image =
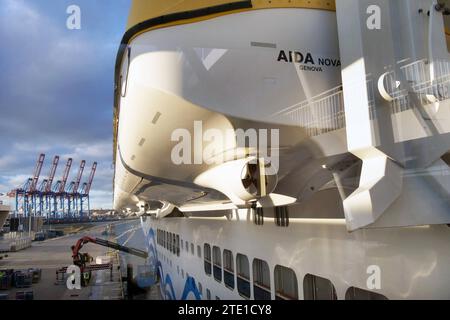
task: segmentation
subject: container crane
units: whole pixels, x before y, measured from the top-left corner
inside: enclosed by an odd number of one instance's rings
[[[36,189],[39,178],[43,165],[45,158],[45,154],[40,154],[38,161],[35,168],[34,175],[32,179],[32,182],[30,186],[29,192],[32,193],[36,192]]]
[[[52,164],[47,181],[47,186],[46,184],[45,192],[48,194],[52,192],[52,189],[51,189],[54,178],[59,161],[59,156],[55,156],[53,160]]]
[[[45,207],[47,214],[47,219],[49,215],[49,211],[53,211],[51,209],[51,201],[53,197],[52,186],[54,178],[59,161],[59,156],[55,156],[52,163],[47,179],[43,180],[43,182],[40,189],[40,201],[41,213],[43,209],[44,201],[42,200],[45,200]]]
[[[86,161],[82,159],[76,178],[76,180],[71,182],[68,189],[67,196],[68,204],[68,208],[69,214],[74,213],[75,216],[78,212],[78,201],[79,193],[78,191],[83,172],[85,167]]]
[[[58,180],[53,188],[54,209],[55,215],[57,211],[58,213],[58,200],[59,202],[59,206],[63,216],[65,212],[65,201],[66,197],[65,188],[68,178],[72,164],[73,160],[72,158],[68,158],[65,168],[63,172],[62,180]]]
[[[95,174],[97,167],[97,162],[94,162],[92,166],[91,170],[87,183],[85,183],[83,184],[82,193],[84,195],[89,195],[90,190]]]
[[[80,194],[80,214],[82,217],[84,213],[83,210],[83,206],[86,201],[88,209],[87,207],[88,216],[90,213],[90,201],[89,194],[95,174],[97,167],[97,162],[94,162],[92,166],[90,174],[88,179],[87,182],[83,183]]]
[[[20,187],[14,190],[13,190],[8,194],[14,195],[16,202],[16,212],[20,211],[20,205],[22,205],[22,211],[25,216],[31,215],[31,213],[34,209],[34,213],[36,213],[36,196],[38,192],[37,189],[37,185],[42,168],[45,158],[45,154],[40,154],[38,158],[32,178],[28,178],[26,182]]]
[[[40,178],[44,163],[45,158],[45,154],[40,154],[37,161],[32,177],[28,178],[22,185],[8,193],[8,196],[16,199],[16,212],[25,216],[38,215],[47,215],[47,218],[65,217],[68,215],[83,215],[83,202],[87,197],[87,202],[89,207],[89,193],[98,163],[94,162],[91,172],[87,181],[80,188],[80,184],[85,167],[86,161],[82,160],[75,180],[67,187],[68,179],[73,162],[73,158],[68,158],[61,179],[53,183],[60,159],[58,155],[54,156],[50,166],[48,176],[40,182]],[[79,207],[81,202],[81,210]]]
[[[59,187],[58,193],[62,194],[65,192],[65,188],[68,178],[72,164],[73,161],[72,158],[69,158],[66,164],[65,170],[64,171],[63,176],[60,182]]]
[[[45,191],[47,187],[48,181],[48,179],[43,179],[45,180],[42,180],[36,192],[36,201],[39,200],[39,214],[42,215],[43,215],[44,211],[45,200],[47,200],[46,197]],[[48,205],[46,207],[48,210]]]
[[[78,193],[78,189],[80,184],[83,172],[85,167],[86,161],[84,160],[82,160],[80,165],[78,173],[73,187],[73,194],[77,194]]]
[[[40,154],[40,155],[36,164],[36,165],[33,177],[30,186],[29,191],[30,197],[31,195],[32,207],[33,212],[34,210],[34,215],[36,215],[38,198],[39,199],[41,199],[40,193],[38,189],[37,191],[37,186],[40,175],[44,162],[45,158],[45,154]],[[38,213],[40,214],[43,212],[41,211]]]

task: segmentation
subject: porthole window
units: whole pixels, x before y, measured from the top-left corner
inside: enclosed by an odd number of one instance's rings
[[[271,300],[270,276],[270,270],[267,262],[259,259],[253,259],[253,277],[254,299],[257,300]]]
[[[206,289],[207,300],[211,300],[211,293],[209,289]]]
[[[195,244],[191,243],[191,254],[194,255],[195,255],[194,249],[194,245]]]
[[[250,275],[249,262],[247,256],[238,253],[236,256],[236,262],[237,282],[237,286],[239,294],[245,298],[249,299],[250,297]]]
[[[298,287],[297,278],[295,272],[291,269],[283,266],[277,265],[274,270],[275,290],[275,300],[298,300]]]
[[[176,253],[179,258],[180,255],[180,238],[178,234],[176,236]]]
[[[200,259],[202,257],[201,254],[201,249],[200,245],[197,245],[197,255]]]
[[[304,294],[304,300],[337,300],[337,296],[336,291],[331,281],[325,278],[324,278],[310,274],[306,274],[304,278],[303,284]]]

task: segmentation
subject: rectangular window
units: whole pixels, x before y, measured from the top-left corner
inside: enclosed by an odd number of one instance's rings
[[[166,231],[163,231],[163,247],[166,248],[166,240],[167,236]]]
[[[216,246],[214,246],[213,249],[213,272],[215,280],[219,281],[220,283],[222,280],[222,261],[220,248]]]
[[[179,258],[180,255],[180,238],[178,234],[176,236],[176,253]]]
[[[304,300],[337,300],[337,296],[336,291],[331,281],[325,278],[324,278],[310,274],[306,274],[304,278],[303,284],[304,294]]]
[[[176,249],[175,248],[175,238],[176,238],[174,233],[171,233],[171,249],[170,251],[174,254]]]
[[[205,243],[204,246],[204,266],[205,272],[207,275],[211,275],[212,270],[211,259],[211,249],[210,245]]]
[[[283,266],[277,265],[274,272],[275,286],[275,300],[298,300],[298,287],[297,278],[295,272],[291,269]]]
[[[250,275],[249,262],[247,256],[238,253],[236,257],[237,284],[237,286],[239,294],[245,298],[249,299],[250,297]]]
[[[254,300],[271,300],[270,277],[270,271],[267,262],[259,259],[253,259],[253,276]]]
[[[169,235],[167,231],[165,231],[165,248],[168,249],[168,237]]]
[[[224,276],[224,282],[227,288],[234,289],[235,285],[234,274],[234,266],[233,255],[231,251],[226,249],[223,252],[223,256]]]
[[[388,300],[384,295],[366,290],[355,287],[350,287],[346,292],[345,296],[345,300]]]
[[[172,248],[172,253],[175,254],[176,254],[176,236],[174,233],[172,239],[173,243]]]
[[[172,249],[172,233],[168,233],[169,238],[168,239],[168,249],[171,253]]]

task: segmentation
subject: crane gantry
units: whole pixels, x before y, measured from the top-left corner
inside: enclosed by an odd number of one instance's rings
[[[90,204],[89,195],[97,166],[97,162],[94,162],[88,180],[80,186],[86,161],[82,160],[75,179],[67,186],[68,181],[73,162],[73,158],[68,158],[64,168],[61,180],[54,181],[60,158],[58,155],[54,157],[49,169],[48,176],[39,182],[45,158],[45,154],[40,154],[36,163],[32,177],[28,178],[22,185],[8,193],[9,196],[15,198],[15,214],[26,217],[33,216],[39,216],[50,219],[59,218],[79,218],[90,214]],[[87,209],[83,207],[87,204]]]

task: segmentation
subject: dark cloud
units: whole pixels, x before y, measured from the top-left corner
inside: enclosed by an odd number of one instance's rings
[[[88,167],[94,161],[99,161],[99,166],[93,188],[92,201],[93,206],[111,207],[112,171],[112,117],[114,64],[118,46],[125,28],[129,5],[129,0],[107,1],[78,0],[75,4],[81,7],[82,19],[82,30],[67,30],[66,25],[66,9],[73,1],[50,0],[46,1],[3,0],[0,9],[0,37],[3,41],[0,53],[0,69],[2,73],[0,80],[0,151],[0,189],[9,189],[32,173],[39,152],[47,153],[46,166],[43,171],[43,175],[47,175],[51,159],[56,153],[62,157],[57,176],[62,171],[66,156],[72,156],[75,160],[72,176],[74,176],[81,159],[88,160]],[[89,167],[85,174],[86,179],[89,172]]]

